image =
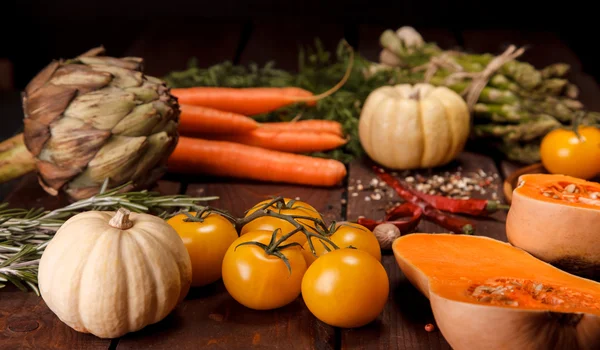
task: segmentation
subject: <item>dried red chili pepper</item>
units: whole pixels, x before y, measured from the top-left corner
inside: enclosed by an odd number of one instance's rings
[[[366,227],[370,230],[374,230],[375,227],[380,224],[386,223],[395,225],[400,231],[402,233],[406,233],[412,231],[417,226],[421,219],[423,212],[421,208],[411,203],[407,202],[393,209],[386,214],[385,220],[378,221],[367,218],[358,218],[357,223]],[[404,220],[398,220],[401,218],[405,218],[409,218]]]
[[[499,210],[506,210],[510,207],[497,201],[481,199],[460,199],[450,198],[438,195],[431,195],[420,192],[409,187],[404,187],[414,195],[429,203],[436,209],[453,213],[466,214],[476,216],[485,216],[493,213]]]
[[[373,166],[374,169],[379,178],[385,182],[398,193],[398,195],[408,202],[412,203],[418,206],[423,210],[423,214],[431,221],[457,234],[474,234],[474,226],[470,221],[456,217],[452,217],[435,208],[429,203],[401,185],[400,182],[380,168]]]

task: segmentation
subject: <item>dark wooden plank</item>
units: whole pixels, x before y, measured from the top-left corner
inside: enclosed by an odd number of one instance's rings
[[[320,322],[308,311],[300,297],[292,303],[282,308],[268,311],[257,311],[246,308],[238,303],[228,294],[220,280],[210,286],[192,289],[186,299],[175,311],[173,315],[142,333],[125,336],[119,343],[118,349],[141,348],[153,346],[160,348],[202,348],[211,346],[232,349],[246,349],[254,347],[272,348],[329,349],[334,347],[335,336],[333,328]],[[188,185],[187,195],[198,195],[218,196],[219,200],[210,203],[211,205],[227,210],[234,215],[239,217],[244,215],[244,211],[270,196],[281,196],[300,199],[312,205],[323,214],[327,221],[340,220],[343,187],[323,188],[270,184],[241,181],[213,180],[215,181]]]
[[[350,349],[361,348],[406,349],[445,349],[450,348],[439,331],[428,333],[424,329],[425,324],[434,322],[428,302],[405,278],[396,264],[392,252],[385,252],[383,262],[390,277],[391,289],[390,298],[383,312],[375,323],[360,329],[342,331],[342,347]],[[371,169],[372,162],[366,158],[351,163],[348,185],[348,220],[355,220],[362,216],[378,219],[382,219],[386,209],[401,201],[398,195],[386,186],[376,185],[383,194],[381,200],[374,200],[371,196],[374,192],[376,176]],[[453,173],[460,171],[463,176],[474,177],[481,169],[491,181],[484,194],[473,191],[472,198],[496,198],[503,200],[501,179],[493,160],[485,156],[472,153],[464,152],[451,164],[436,169],[393,173],[399,177],[422,175],[425,178],[437,175],[443,176],[446,172]],[[507,241],[504,224],[506,216],[504,212],[498,212],[485,219],[470,218],[476,227],[476,234]],[[449,231],[428,221],[421,221],[415,231],[419,232],[442,233]],[[358,185],[362,185],[363,189],[361,192]]]
[[[338,44],[344,37],[344,27],[340,24],[333,24],[321,23],[288,21],[284,22],[270,22],[266,23],[255,23],[252,28],[251,36],[244,49],[240,57],[240,64],[248,64],[252,62],[262,65],[270,61],[275,61],[275,67],[293,71],[297,71],[298,67],[298,58],[300,47],[314,47],[315,39],[319,39],[323,44],[324,48],[334,53]]]
[[[228,60],[233,60],[241,38],[243,24],[238,22],[229,23],[225,21],[214,22],[207,19],[201,20],[187,20],[183,19],[177,25],[176,34],[152,23],[144,30],[127,51],[127,55],[144,57],[144,71],[148,74],[161,77],[173,70],[183,70],[187,68],[188,61],[192,58],[196,58],[198,66],[204,68]]]
[[[547,31],[485,30],[467,30],[462,33],[465,49],[473,52],[499,54],[510,44],[528,47],[527,51],[518,59],[530,63],[539,69],[553,63],[563,62],[571,65],[572,69],[569,75],[569,80],[580,88],[579,99],[589,110],[600,111],[600,99],[596,98],[600,95],[600,88],[594,78],[589,74],[583,71],[581,61],[566,43],[555,33]]]
[[[2,348],[10,349],[14,348],[75,349],[108,349],[111,343],[111,339],[102,339],[74,331],[59,320],[46,305],[42,298],[37,296],[32,292],[23,292],[10,285],[0,290],[0,343]],[[37,182],[37,177],[33,172],[22,177],[12,192],[3,200],[9,203],[11,207],[27,208],[42,207],[49,210],[55,209],[68,204],[68,199],[63,196],[53,197],[44,192]],[[161,180],[151,189],[165,195],[179,193],[181,185],[177,182]],[[113,343],[119,341],[115,339]]]
[[[385,26],[366,23],[359,26],[359,35],[358,48],[361,55],[372,61],[379,61],[379,56],[382,49],[381,45],[379,43],[379,38],[383,31],[389,29],[394,31],[400,28],[402,26],[397,24],[393,26]],[[432,27],[415,27],[425,41],[435,43],[442,48],[447,50],[456,48],[458,44],[453,34],[448,29]]]
[[[42,298],[37,296],[32,292],[23,292],[13,286],[8,286],[0,291],[0,347],[4,349],[23,349],[27,348],[60,349],[108,349],[112,340],[98,338],[92,335],[76,332],[59,320],[55,315],[46,305]]]

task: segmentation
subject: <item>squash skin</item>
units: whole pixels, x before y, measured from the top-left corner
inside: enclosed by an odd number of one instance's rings
[[[529,192],[518,187],[513,192],[513,197],[506,221],[506,231],[509,242],[538,258],[573,274],[583,277],[597,279],[600,275],[600,246],[599,242],[600,228],[600,207],[594,209],[579,205],[569,205],[560,201],[552,201],[548,199],[532,197]],[[582,180],[570,177],[557,175],[524,175],[519,178],[520,184],[540,178],[553,179],[557,181],[566,181],[584,184]]]
[[[420,83],[415,85],[403,84],[381,87],[370,93],[363,106],[359,122],[359,136],[361,144],[370,158],[389,169],[415,169],[435,167],[447,164],[457,157],[464,147],[470,131],[470,113],[464,100],[455,92],[445,87],[434,87],[433,85]]]
[[[58,231],[45,250],[40,261],[38,279],[41,296],[49,307],[61,321],[77,331],[92,334],[100,338],[116,338],[162,320],[186,297],[191,285],[191,261],[186,249],[176,231],[160,218],[146,214],[131,213],[129,217],[133,224],[132,228],[123,231],[112,227],[107,223],[116,212],[82,212],[68,220]]]
[[[483,240],[493,241],[500,246],[504,245],[524,253],[525,252],[506,243],[485,237],[471,236],[458,236],[450,234],[427,234],[415,233],[395,239],[393,246],[394,254],[399,267],[413,285],[430,300],[431,306],[438,328],[454,350],[471,349],[509,349],[513,350],[528,349],[558,349],[591,350],[600,348],[600,316],[592,313],[559,312],[515,307],[501,307],[473,301],[457,300],[444,294],[449,294],[446,290],[451,288],[442,276],[429,276],[420,268],[418,262],[414,263],[402,253],[402,249],[419,249],[417,245],[412,246],[405,242],[412,236],[430,236],[426,239],[434,240],[438,237],[449,237],[458,241]],[[565,274],[567,280],[574,279],[579,281],[583,279],[559,270],[543,262],[528,254],[532,261],[532,265],[543,264],[543,270],[552,270],[554,275]],[[600,288],[600,284],[585,279],[588,283]],[[470,276],[467,268],[460,276]],[[424,245],[421,249],[428,249]]]

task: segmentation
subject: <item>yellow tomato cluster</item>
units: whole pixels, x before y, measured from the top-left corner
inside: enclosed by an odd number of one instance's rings
[[[273,233],[277,228],[276,240],[295,229],[294,225],[281,218],[265,216],[252,220],[242,228],[239,237],[233,223],[217,213],[211,213],[200,222],[186,220],[186,214],[176,215],[168,221],[180,235],[190,255],[192,263],[193,286],[198,287],[213,283],[221,278],[228,292],[237,301],[250,309],[265,310],[282,307],[294,301],[301,295],[308,309],[320,320],[330,325],[347,328],[359,327],[371,322],[381,313],[389,295],[389,282],[387,274],[381,263],[381,252],[379,243],[371,231],[365,227],[354,223],[338,223],[329,239],[338,249],[330,244],[315,237],[311,239],[316,255],[312,252],[305,233],[298,232],[280,244],[278,250],[269,255],[265,250],[272,239]],[[291,207],[278,209],[274,206],[272,211],[286,215],[296,215],[323,220],[318,211],[306,202],[295,201]],[[315,222],[309,219],[297,219],[303,226],[316,234]],[[269,202],[263,200],[247,212],[246,218]]]

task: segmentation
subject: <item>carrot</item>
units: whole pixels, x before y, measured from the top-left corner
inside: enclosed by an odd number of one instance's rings
[[[344,85],[352,72],[353,60],[353,50],[350,50],[351,54],[350,61],[348,68],[342,79],[334,86],[330,89],[318,95],[314,95],[309,91],[295,87],[286,87],[282,88],[268,87],[240,88],[214,87],[203,87],[175,88],[171,89],[171,93],[178,99],[179,103],[203,106],[242,114],[250,116],[270,112],[289,105],[297,103],[304,102],[312,106],[319,100],[324,98],[332,94]]]
[[[260,125],[253,119],[243,115],[200,106],[180,104],[181,114],[180,113],[179,131],[183,134],[197,132],[207,133],[228,134],[245,133],[257,128]]]
[[[312,157],[270,150],[231,142],[215,141],[185,137],[180,137],[175,149],[168,159],[168,169],[173,172],[222,176],[272,182],[276,182],[318,186],[333,186],[340,183],[346,175],[345,165],[336,160]]]
[[[303,121],[281,122],[263,123],[259,126],[264,129],[286,131],[306,131],[323,132],[333,134],[342,137],[343,135],[342,125],[339,122],[330,120],[301,120]]]
[[[259,128],[244,134],[230,135],[205,135],[200,136],[208,139],[233,142],[274,150],[293,153],[299,153],[323,151],[334,149],[343,145],[348,141],[338,136],[330,133],[306,131],[285,131],[265,129]]]

